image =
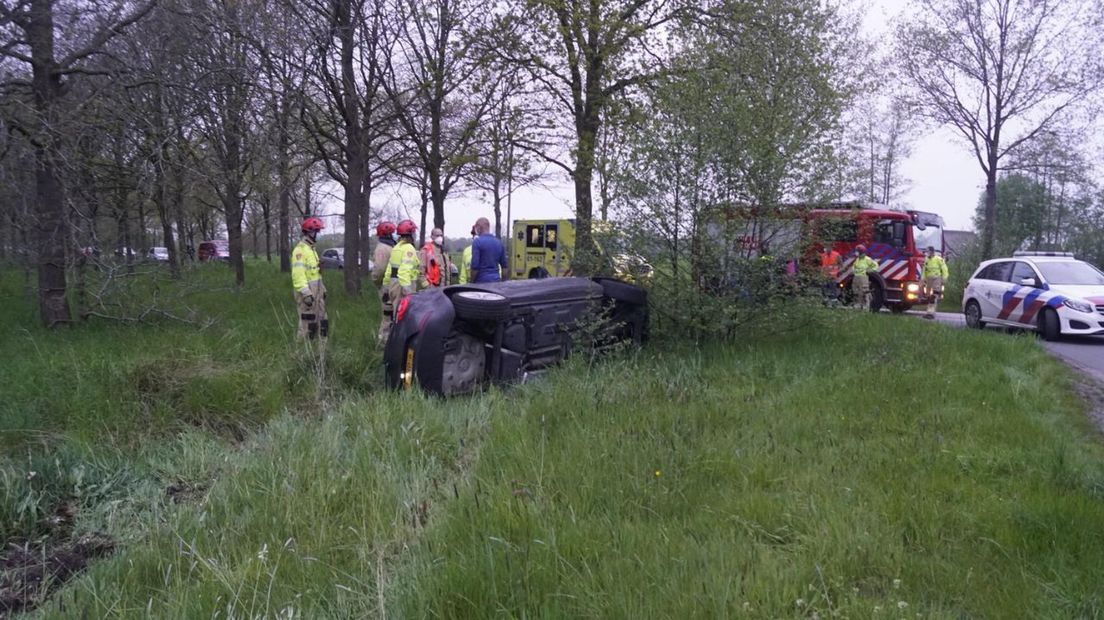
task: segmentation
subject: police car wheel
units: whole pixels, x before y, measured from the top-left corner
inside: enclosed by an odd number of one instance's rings
[[[1050,341],[1055,341],[1059,340],[1061,336],[1060,323],[1058,315],[1053,309],[1047,308],[1039,315],[1039,330],[1045,340]]]
[[[487,291],[461,291],[450,296],[457,318],[469,320],[486,320],[497,321],[509,316],[511,309],[509,300],[503,295]]]
[[[985,322],[981,320],[981,310],[979,304],[975,301],[971,300],[967,304],[964,312],[965,316],[965,320],[968,327],[976,329],[984,329],[985,325]]]

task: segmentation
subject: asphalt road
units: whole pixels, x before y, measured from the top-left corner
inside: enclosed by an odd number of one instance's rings
[[[1041,341],[1046,348],[1054,355],[1068,364],[1082,371],[1104,384],[1104,336],[1080,337],[1066,337],[1056,342]],[[935,319],[942,323],[959,327],[965,328],[965,319],[961,313],[954,313],[938,312]],[[986,329],[1004,330],[1006,328],[990,326]],[[909,312],[915,316],[922,316],[922,313]]]

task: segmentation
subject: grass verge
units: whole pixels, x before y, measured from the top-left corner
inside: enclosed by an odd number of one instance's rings
[[[1029,338],[961,331],[897,316],[827,311],[823,327],[728,344],[655,344],[642,352],[560,369],[541,383],[446,402],[413,394],[367,393],[330,387],[305,410],[285,398],[282,411],[256,420],[241,441],[192,423],[170,432],[134,431],[142,440],[123,451],[76,441],[95,427],[62,442],[69,453],[59,471],[80,471],[101,493],[83,501],[72,531],[104,531],[120,542],[120,551],[71,582],[37,613],[45,617],[243,617],[524,617],[871,617],[1095,617],[1104,613],[1098,577],[1104,566],[1104,451],[1070,388],[1070,376]],[[13,480],[25,478],[22,461],[10,461],[7,470]],[[351,356],[359,347],[349,342],[331,353]]]

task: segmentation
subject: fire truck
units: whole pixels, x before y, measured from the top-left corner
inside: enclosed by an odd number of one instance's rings
[[[725,208],[707,224],[705,234],[712,242],[724,244],[722,261],[760,256],[768,252],[773,256],[799,262],[807,272],[819,271],[818,253],[821,247],[831,247],[843,257],[844,262],[836,281],[845,293],[849,292],[857,246],[866,245],[868,255],[880,264],[878,271],[871,276],[872,308],[877,310],[885,306],[895,312],[902,312],[914,305],[927,303],[922,284],[921,273],[927,247],[932,247],[941,255],[944,251],[943,219],[937,214],[913,210],[901,211],[849,202],[829,204],[812,208],[808,205],[786,205],[769,214],[742,208]]]
[[[944,220],[935,213],[912,210],[905,211],[838,205],[837,208],[816,209],[809,211],[805,219],[805,238],[813,241],[802,260],[807,264],[815,260],[819,244],[831,247],[845,258],[837,280],[839,286],[848,291],[853,273],[851,267],[857,256],[855,249],[860,244],[867,246],[867,255],[879,263],[878,272],[871,276],[872,309],[877,310],[884,306],[895,312],[902,312],[917,304],[927,303],[922,284],[921,274],[927,248],[932,246],[941,256],[944,251]]]

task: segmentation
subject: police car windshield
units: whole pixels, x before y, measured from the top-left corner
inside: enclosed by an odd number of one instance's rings
[[[934,247],[937,252],[943,254],[943,236],[941,227],[933,224],[929,224],[922,229],[916,226],[913,227],[915,247],[920,251],[926,251],[928,247]]]
[[[1039,261],[1037,266],[1048,283],[1056,285],[1089,285],[1104,286],[1104,274],[1091,265],[1080,261],[1055,261],[1051,262]]]

